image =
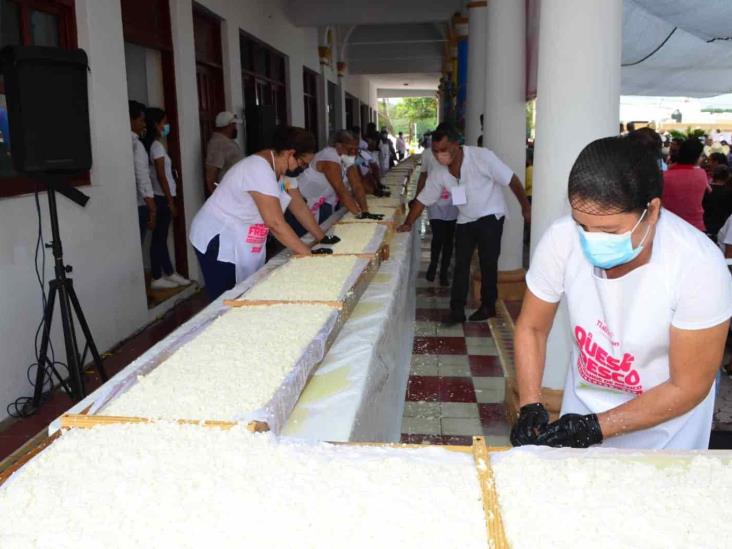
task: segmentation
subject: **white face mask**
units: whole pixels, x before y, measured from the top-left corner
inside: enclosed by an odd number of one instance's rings
[[[343,154],[339,156],[343,166],[347,169],[354,165],[356,161],[356,157],[353,155],[349,155]]]
[[[647,208],[631,230],[621,234],[613,234],[601,232],[587,232],[578,225],[580,240],[583,251],[589,262],[597,268],[608,269],[628,263],[636,258],[644,248],[645,241],[650,231],[650,227],[648,227],[638,246],[633,249],[632,240],[632,235],[638,227],[647,213]]]

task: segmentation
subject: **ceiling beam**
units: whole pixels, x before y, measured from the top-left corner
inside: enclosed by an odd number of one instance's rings
[[[433,97],[437,94],[437,90],[433,89],[413,89],[404,87],[406,88],[381,89],[381,88],[377,89],[377,98],[389,98],[412,97]]]
[[[421,23],[448,20],[454,13],[462,8],[464,1],[459,0],[378,0],[356,1],[352,0],[286,0],[286,11],[290,20],[297,26],[347,25],[413,23]]]

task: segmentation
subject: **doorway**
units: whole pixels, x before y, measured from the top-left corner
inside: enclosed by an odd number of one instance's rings
[[[170,23],[170,14],[168,0],[121,0],[123,31],[125,46],[125,59],[129,99],[139,101],[150,107],[159,107],[165,111],[172,130],[165,143],[176,175],[177,191],[176,203],[178,214],[172,221],[168,239],[168,249],[176,272],[184,276],[188,276],[186,227],[184,213],[184,201],[180,157],[179,127]],[[155,290],[150,289],[149,261],[149,234],[142,249],[148,308],[152,308],[184,291],[185,287]]]

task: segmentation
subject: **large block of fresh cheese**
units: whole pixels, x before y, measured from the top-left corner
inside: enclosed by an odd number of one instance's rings
[[[227,311],[193,339],[180,347],[168,358],[147,374],[138,377],[137,382],[102,409],[101,415],[220,420],[245,419],[247,414],[257,410],[267,404],[317,335],[323,331],[334,313],[334,309],[321,305],[283,305],[238,308]],[[293,406],[299,395],[294,395]]]
[[[485,549],[488,545],[479,483],[472,457],[442,449],[404,449],[279,442],[270,435],[247,433],[242,426],[228,431],[194,425],[162,424],[112,425],[69,431],[16,473],[0,490],[0,546],[4,549],[127,549],[154,548],[199,549],[372,549],[376,548],[423,549]]]
[[[347,285],[359,264],[363,264],[364,260],[360,260],[356,257],[340,256],[333,257],[323,256],[295,258],[270,273],[267,278],[259,282],[255,286],[245,293],[242,299],[247,300],[328,301],[341,300],[348,289]]]
[[[333,234],[342,240],[336,244],[328,247],[335,253],[340,254],[352,254],[366,252],[367,250],[373,253],[377,251],[379,242],[375,242],[377,235],[381,235],[382,240],[385,232],[385,226],[372,223],[370,224],[338,224],[333,227]],[[372,249],[375,243],[377,249]]]
[[[515,450],[506,455],[493,457],[492,465],[502,518],[508,541],[512,549],[560,548],[565,549],[616,549],[621,548],[660,549],[717,548],[730,547],[732,536],[732,466],[731,460],[709,455],[677,457],[652,454],[631,456],[607,453],[603,456],[558,458],[542,457],[533,451]],[[560,452],[583,456],[582,451]]]

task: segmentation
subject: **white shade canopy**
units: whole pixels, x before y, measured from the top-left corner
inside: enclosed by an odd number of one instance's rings
[[[681,96],[702,97],[718,95],[732,91],[732,0],[624,0],[624,15],[622,67],[622,93],[628,95]]]

